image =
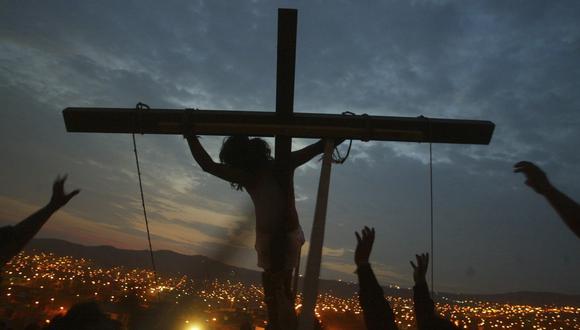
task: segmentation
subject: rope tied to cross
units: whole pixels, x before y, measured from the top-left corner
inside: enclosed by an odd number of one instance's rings
[[[135,157],[138,178],[140,193],[141,201],[145,223],[149,250],[155,285],[157,284],[157,272],[152,244],[147,213],[146,208],[143,190],[141,173],[139,160],[135,136],[135,133],[132,133],[132,137],[133,149]],[[142,125],[142,115],[141,117],[142,112],[150,109],[149,105],[139,102],[135,106],[135,119],[133,124],[136,131],[143,135]]]

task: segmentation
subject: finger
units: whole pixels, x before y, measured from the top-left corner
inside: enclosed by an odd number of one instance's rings
[[[414,261],[409,261],[413,269],[416,270],[417,268],[417,266],[412,262]]]
[[[531,166],[535,166],[532,162],[526,161],[521,161],[517,163],[513,166],[516,167],[522,167]]]
[[[360,244],[362,239],[361,238],[361,237],[358,232],[355,231],[355,235],[357,240],[357,244]]]
[[[55,185],[59,186],[57,187],[62,187],[64,185],[64,181],[66,177],[65,177],[58,175],[56,181],[55,180]]]
[[[58,194],[63,190],[63,186],[60,181],[59,182],[58,180],[53,183],[52,191],[53,195],[56,194]]]
[[[368,236],[370,232],[370,230],[368,226],[365,226],[364,229],[365,234]]]
[[[515,165],[514,166],[514,172],[519,173],[521,172],[525,173],[529,173],[539,168],[532,163],[528,162],[520,162]]]
[[[516,167],[514,167],[514,172],[521,172],[527,175],[537,174],[542,173],[544,173],[542,169],[534,164],[533,163],[529,163],[522,166]]]
[[[73,191],[66,196],[69,198],[69,199],[75,196],[80,193],[80,189],[77,189]]]
[[[513,172],[516,173],[522,173],[526,175],[530,175],[535,172],[536,172],[537,169],[535,169],[527,167],[523,167],[519,168],[515,168]]]
[[[530,173],[534,171],[534,168],[529,166],[522,166],[520,167],[514,167],[514,173],[522,173],[526,174]]]

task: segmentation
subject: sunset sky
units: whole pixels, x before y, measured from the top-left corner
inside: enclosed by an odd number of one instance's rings
[[[569,231],[543,199],[523,184],[524,178],[511,172],[514,162],[531,159],[545,169],[553,183],[578,201],[580,195],[580,2],[574,1],[174,1],[107,1],[0,1],[0,153],[0,225],[17,223],[49,200],[52,181],[60,173],[69,173],[67,189],[80,188],[81,192],[43,228],[38,237],[53,237],[88,245],[112,245],[120,248],[145,249],[147,244],[130,135],[66,133],[61,111],[68,106],[132,107],[140,101],[154,108],[193,108],[273,111],[275,107],[276,32],[277,7],[298,8],[295,112],[340,113],[348,110],[359,114],[491,120],[497,125],[490,146],[433,145],[435,240],[434,262],[436,290],[463,292],[549,291],[580,294],[580,240]],[[429,248],[429,144],[355,141],[348,162],[333,167],[322,273],[323,278],[354,280],[354,231],[365,225],[376,227],[377,236],[371,261],[383,284],[413,285],[409,259]],[[257,269],[253,245],[252,204],[247,194],[232,190],[228,183],[204,173],[194,161],[182,136],[137,136],[154,249],[214,257],[239,266]],[[297,170],[295,181],[298,213],[308,240],[312,222],[320,164],[316,159]],[[222,137],[202,137],[204,145],[216,160]],[[294,149],[315,141],[294,139]]]

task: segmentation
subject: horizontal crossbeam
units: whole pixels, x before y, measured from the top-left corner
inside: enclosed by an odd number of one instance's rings
[[[63,113],[67,131],[72,132],[167,134],[182,134],[186,132],[192,132],[198,135],[215,135],[224,136],[228,135],[269,136],[282,135],[300,138],[342,138],[360,140],[424,142],[462,144],[489,144],[495,125],[489,121],[424,118],[425,117],[403,117],[301,113],[294,113],[291,117],[282,118],[271,112],[245,111],[195,110],[157,109],[138,110],[130,108],[66,108]]]

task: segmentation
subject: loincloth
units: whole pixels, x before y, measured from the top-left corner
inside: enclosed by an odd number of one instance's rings
[[[304,234],[300,225],[298,228],[286,234],[287,241],[284,248],[284,252],[285,261],[283,267],[285,269],[294,269],[299,261],[301,248],[305,241]],[[255,248],[257,252],[258,260],[257,266],[267,270],[272,268],[272,255],[271,251],[272,243],[272,235],[267,233],[257,232],[256,237]]]

